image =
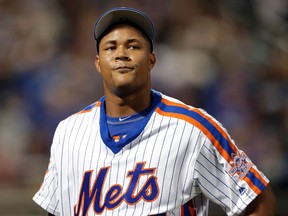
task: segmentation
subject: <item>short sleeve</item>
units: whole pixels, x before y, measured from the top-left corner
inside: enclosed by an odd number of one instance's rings
[[[242,213],[252,200],[253,200],[267,187],[269,180],[257,168],[243,151],[239,150],[224,128],[217,122],[210,117],[209,122],[210,124],[206,133],[206,138],[195,164],[194,176],[201,191],[211,201],[221,206],[227,215],[237,215]]]
[[[51,148],[51,150],[48,168],[45,174],[43,182],[40,188],[36,194],[34,195],[33,200],[46,211],[53,214],[54,215],[60,215],[59,210],[59,198],[58,175],[55,157],[55,148],[58,138],[57,130],[56,130]]]

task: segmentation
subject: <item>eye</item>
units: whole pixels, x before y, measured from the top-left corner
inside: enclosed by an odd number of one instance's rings
[[[106,48],[103,50],[111,51],[116,50],[116,46],[115,45],[111,45],[111,46],[104,47]]]
[[[128,49],[134,50],[135,49],[140,49],[140,46],[135,44],[130,44],[128,47]]]

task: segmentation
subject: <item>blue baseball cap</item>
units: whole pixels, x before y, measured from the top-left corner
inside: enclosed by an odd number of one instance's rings
[[[97,45],[97,51],[98,49],[98,45],[108,29],[114,25],[122,23],[127,23],[135,26],[136,27],[146,35],[149,40],[151,47],[151,53],[153,50],[154,28],[153,22],[151,20],[145,13],[139,10],[133,8],[123,7],[117,7],[109,10],[102,14],[98,19],[94,27],[94,37],[96,41]]]

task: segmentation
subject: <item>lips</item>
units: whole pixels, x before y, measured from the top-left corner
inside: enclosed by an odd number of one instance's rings
[[[114,68],[116,69],[114,70],[121,72],[127,72],[133,70],[133,67],[129,66],[119,66]]]

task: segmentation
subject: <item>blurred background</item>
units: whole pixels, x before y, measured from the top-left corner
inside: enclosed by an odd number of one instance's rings
[[[154,88],[194,106],[203,108],[218,119],[229,132],[239,147],[245,151],[253,161],[269,178],[278,200],[278,215],[288,215],[287,199],[288,195],[288,170],[287,166],[288,152],[288,0],[282,0],[156,0],[129,0],[124,1],[110,0],[101,1],[91,0],[0,0],[0,215],[47,215],[32,201],[32,197],[42,182],[49,158],[49,151],[54,131],[59,121],[76,112],[97,100],[103,95],[101,79],[94,66],[95,53],[95,43],[93,37],[93,25],[100,14],[111,7],[120,6],[129,6],[143,10],[151,16],[156,27],[155,50],[158,60],[152,74]],[[221,211],[212,205],[211,215],[224,215]]]

